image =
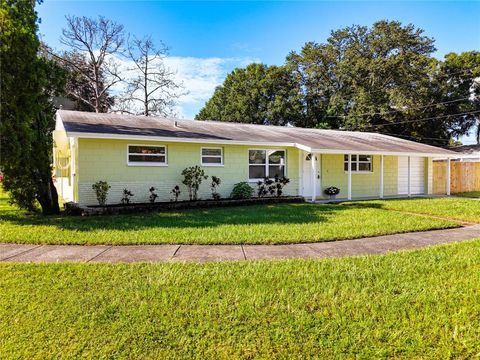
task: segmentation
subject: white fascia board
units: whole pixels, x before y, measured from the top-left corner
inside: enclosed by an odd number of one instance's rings
[[[316,153],[329,154],[354,154],[352,155],[359,154],[377,155],[398,156],[402,156],[425,157],[436,157],[440,156],[447,157],[453,157],[454,155],[439,152],[439,153],[415,152],[400,152],[390,151],[354,150],[347,149],[343,150],[323,149],[312,149],[311,153],[312,152]]]
[[[116,134],[84,133],[72,132],[68,132],[68,137],[83,138],[103,139],[126,140],[132,140],[153,141],[187,143],[209,144],[240,145],[248,145],[252,146],[261,145],[266,146],[295,147],[295,143],[271,142],[247,141],[226,140],[208,139],[177,138],[164,137],[162,136],[128,135]]]
[[[64,125],[60,115],[57,112],[56,114],[56,119],[55,130],[58,131],[65,131]]]
[[[225,144],[238,145],[261,146],[294,147],[304,151],[312,153],[335,154],[354,154],[363,153],[371,155],[411,156],[432,157],[452,157],[456,155],[443,153],[406,152],[354,150],[314,149],[305,145],[297,143],[279,142],[244,141],[231,140],[225,139],[203,139],[179,138],[156,136],[135,135],[117,134],[88,133],[80,132],[67,132],[67,137],[81,138],[104,139],[125,140],[158,141],[184,143],[213,144]]]

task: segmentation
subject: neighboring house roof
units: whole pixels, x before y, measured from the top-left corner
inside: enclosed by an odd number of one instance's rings
[[[137,116],[109,113],[110,114],[59,110],[57,114],[57,130],[65,130],[68,136],[88,138],[147,139],[155,140],[228,144],[237,144],[285,146],[294,146],[307,151],[329,153],[340,153],[359,152],[385,154],[420,154],[425,156],[450,155],[455,153],[444,149],[376,133],[275,126],[209,121],[202,121],[171,119],[156,117]]]
[[[480,144],[476,144],[478,145],[467,145],[459,146],[451,148],[449,149],[461,155],[469,157],[480,157]]]

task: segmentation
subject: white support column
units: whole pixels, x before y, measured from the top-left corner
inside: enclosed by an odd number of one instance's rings
[[[315,154],[313,153],[311,153],[311,169],[312,187],[312,200],[310,201],[315,202],[316,200],[316,172],[317,174],[316,167]]]
[[[351,161],[352,157],[351,154],[348,154],[348,197],[347,195],[348,200],[351,200],[352,198],[352,166]]]
[[[379,195],[382,200],[384,197],[384,155],[381,155],[380,158],[380,193]]]
[[[446,195],[449,196],[450,196],[451,188],[451,159],[449,158],[447,158],[447,162],[446,181]]]
[[[408,178],[407,182],[408,186],[408,197],[411,197],[411,158],[412,157],[408,156]]]

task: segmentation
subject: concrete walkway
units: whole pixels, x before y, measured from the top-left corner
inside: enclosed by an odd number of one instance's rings
[[[93,246],[71,245],[42,245],[0,244],[0,262],[47,262],[100,262],[115,263],[181,261],[195,261],[200,262],[213,261],[306,258],[318,258],[381,254],[404,249],[412,249],[476,238],[480,238],[480,224],[453,229],[418,232],[340,241],[302,244],[282,245],[139,245],[115,246],[97,245]]]

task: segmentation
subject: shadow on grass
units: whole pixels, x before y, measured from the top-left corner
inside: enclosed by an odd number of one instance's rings
[[[153,212],[149,213],[83,217],[27,215],[17,211],[0,211],[0,220],[23,226],[41,225],[46,226],[52,226],[65,230],[85,231],[104,230],[139,230],[157,227],[170,228],[202,228],[226,225],[271,224],[303,224],[328,222],[330,217],[336,212],[355,209],[380,209],[383,205],[376,203],[372,204],[364,203],[332,204],[313,204],[303,203],[297,204],[259,205],[212,209],[197,209],[172,212]]]

